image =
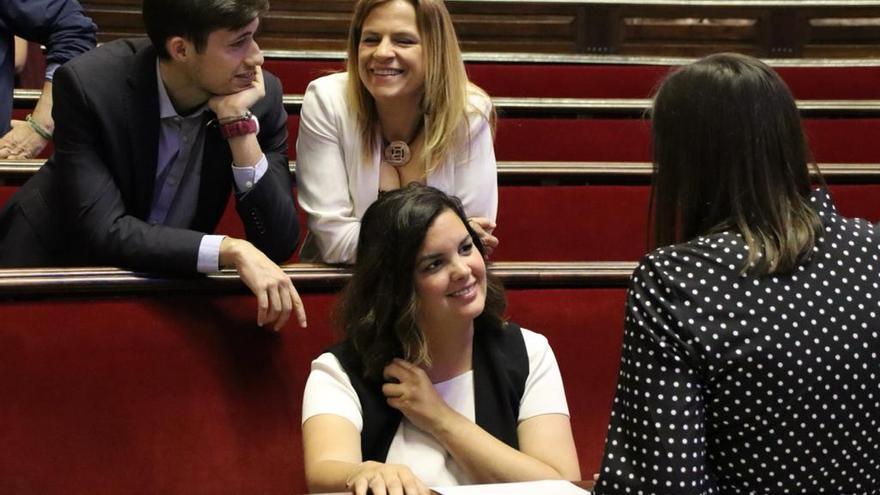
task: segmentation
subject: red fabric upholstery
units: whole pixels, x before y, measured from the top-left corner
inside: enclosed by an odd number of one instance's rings
[[[499,189],[499,211],[496,234],[500,242],[493,256],[494,260],[517,261],[606,261],[637,260],[645,252],[649,190],[647,186],[601,185],[582,186],[506,186]]]
[[[674,67],[662,65],[480,63],[466,63],[470,79],[494,96],[610,98],[649,98],[658,82]],[[798,99],[880,99],[880,66],[872,67],[780,67],[776,68]],[[326,74],[345,69],[341,60],[293,60],[269,59],[264,66],[280,77],[287,93],[303,94],[309,81]]]
[[[636,119],[562,119],[540,118],[500,118],[497,126],[495,147],[497,160],[595,161],[625,162],[634,161],[649,161],[651,152],[650,143],[650,121]]]
[[[496,136],[496,155],[499,160],[597,161],[625,162],[630,161],[651,161],[650,121],[637,119],[593,119],[503,118],[499,120]],[[864,118],[840,119],[811,119],[804,119],[804,124],[815,159],[821,163],[880,163],[880,149],[876,145],[880,137],[880,119]]]
[[[880,204],[877,200],[880,196],[880,184],[862,184],[858,185],[850,184],[836,184],[828,187],[830,192],[838,210],[843,216],[851,218],[862,218],[874,223],[880,222]]]
[[[652,93],[654,86],[671,70],[669,66],[619,65],[538,64],[472,63],[467,65],[468,74],[470,79],[492,96],[525,97],[615,98],[648,98]]]
[[[331,341],[330,332],[319,316],[326,313],[331,295],[310,295],[307,299],[313,319],[309,331],[289,329],[279,337],[254,328],[255,302],[247,296],[173,296],[90,300],[49,300],[2,303],[3,323],[0,334],[0,422],[4,447],[0,453],[0,493],[303,493],[304,489],[298,421],[302,388],[311,357]]]
[[[245,295],[181,295],[132,296],[86,300],[77,299],[0,302],[3,320],[0,330],[0,425],[0,493],[114,494],[119,493],[305,493],[300,434],[301,395],[311,359],[334,340],[327,319],[333,295],[311,293],[304,296],[310,319],[308,331],[288,327],[279,336],[254,328],[255,302]],[[511,318],[524,326],[547,335],[555,349],[565,379],[584,476],[597,471],[616,378],[624,289],[562,289],[558,290],[514,290],[509,293]]]
[[[499,190],[499,211],[496,234],[501,242],[491,259],[506,261],[635,261],[645,252],[649,193],[649,185],[613,185],[541,186],[529,185],[525,186],[501,186]],[[875,199],[880,196],[880,184],[837,184],[829,187],[842,214],[851,217],[865,218],[873,222],[880,222],[880,204]],[[216,232],[237,237],[244,237],[243,227],[234,208],[234,201],[231,197]],[[0,208],[16,190],[16,186],[0,186]],[[305,214],[299,210],[301,230],[300,244],[306,233],[307,227]],[[299,257],[295,254],[287,261],[295,262]]]
[[[801,99],[880,99],[880,66],[870,67],[779,67],[775,69],[786,82],[796,98]]]
[[[499,118],[495,143],[496,157],[500,160],[593,161],[627,162],[632,161],[650,161],[651,154],[650,133],[650,121],[630,118],[611,119],[607,118]],[[821,162],[880,163],[880,148],[874,145],[880,138],[880,119],[805,119],[805,126],[817,160]],[[295,145],[299,127],[299,115],[293,114],[288,117],[288,152],[291,159],[296,159]],[[49,150],[42,154],[48,156]]]
[[[3,206],[11,197],[17,190],[19,186],[12,186],[0,185],[0,210],[2,210]]]
[[[280,59],[267,59],[262,67],[267,69],[280,78],[285,93],[291,94],[303,94],[306,90],[308,83],[319,77],[336,72],[344,71],[344,62],[340,60],[302,60]]]
[[[512,320],[524,327],[546,335],[556,355],[564,380],[583,479],[590,479],[599,470],[617,377],[621,344],[626,289],[620,288],[508,290],[509,312]]]
[[[880,163],[880,147],[876,146],[880,138],[880,119],[862,118],[846,119],[805,119],[804,123],[810,146],[814,154],[815,159],[820,163]]]
[[[504,186],[500,188],[499,211],[496,234],[501,242],[493,255],[494,260],[516,261],[636,261],[646,252],[648,210],[650,187],[646,185],[585,185],[581,186]],[[880,222],[880,184],[836,184],[828,187],[841,213],[847,217],[864,218],[872,222]]]
[[[650,98],[659,82],[675,67],[640,65],[536,64],[508,64],[472,63],[467,66],[469,77],[492,96],[610,98]],[[776,69],[789,86],[797,99],[880,99],[880,66],[874,67],[781,67]]]

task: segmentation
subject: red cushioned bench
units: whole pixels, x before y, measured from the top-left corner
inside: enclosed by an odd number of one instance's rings
[[[498,120],[496,136],[496,157],[500,160],[610,161],[650,161],[650,123],[646,120],[630,118],[556,118],[538,117],[530,118],[501,116]],[[804,120],[811,146],[818,161],[833,163],[880,163],[880,148],[874,145],[880,138],[880,118],[808,118]],[[299,126],[299,115],[291,114],[288,119],[288,151],[291,159],[295,159],[295,147]],[[16,109],[13,115],[23,119],[28,110]],[[51,153],[51,145],[40,156],[46,159]]]
[[[240,293],[236,280],[174,281],[138,278],[124,272],[79,272],[53,276],[31,273],[25,282],[0,270],[0,397],[0,493],[114,494],[119,493],[305,493],[300,434],[301,395],[311,360],[335,339],[327,318],[334,299],[332,278],[340,271],[331,269],[303,271],[293,266],[290,271],[303,293],[311,324],[307,331],[289,326],[278,336],[254,327],[254,298]],[[570,267],[578,274],[541,288],[524,281],[538,276],[508,265],[504,277],[520,287],[509,290],[509,316],[523,326],[547,335],[556,352],[565,381],[583,475],[586,479],[598,470],[616,377],[619,354],[626,270],[616,269],[616,275],[596,277],[597,269]]]
[[[499,189],[499,210],[496,234],[501,242],[491,258],[498,261],[604,261],[637,260],[646,250],[649,186],[645,184],[585,184],[575,185],[555,184],[538,185],[530,183],[525,185],[502,185]],[[880,221],[880,183],[835,183],[829,186],[840,210],[845,216],[865,218],[875,222]],[[242,238],[245,232],[230,199],[230,202],[216,232]],[[13,194],[18,186],[0,186],[0,206]],[[302,228],[301,239],[305,236],[307,226],[304,213],[300,210],[299,215]],[[291,261],[299,259],[294,255]]]
[[[594,98],[648,98],[658,83],[673,67],[667,64],[652,65],[644,64],[560,63],[513,63],[467,62],[466,66],[470,79],[494,96]],[[776,68],[798,99],[880,99],[880,63],[873,66],[781,66]],[[286,93],[303,93],[310,81],[323,75],[345,69],[342,61],[327,59],[292,59],[268,58],[264,66],[281,78]]]
[[[650,121],[630,118],[505,118],[498,118],[495,146],[497,160],[595,161],[649,161],[651,156]],[[880,147],[875,145],[880,139],[880,118],[806,118],[804,122],[811,148],[819,162],[838,163],[880,163]],[[290,157],[295,160],[295,140],[299,127],[299,115],[291,115],[288,120]]]
[[[544,117],[526,118],[520,117],[508,118],[500,117],[498,121],[495,146],[497,160],[596,161],[649,161],[651,156],[650,121],[630,118],[548,118]],[[880,163],[880,147],[875,145],[880,139],[880,118],[806,118],[804,122],[812,150],[818,162],[837,163]],[[288,120],[290,157],[295,160],[295,140],[299,127],[299,115],[291,115]]]

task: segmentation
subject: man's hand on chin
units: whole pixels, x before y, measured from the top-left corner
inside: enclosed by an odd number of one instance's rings
[[[262,70],[260,66],[254,67],[254,77],[249,87],[247,87],[238,92],[226,95],[218,95],[211,98],[208,101],[209,108],[215,113],[218,119],[239,116],[245,113],[257,102],[264,97],[266,93]]]
[[[220,266],[234,266],[244,284],[256,295],[258,304],[257,321],[258,326],[269,326],[275,331],[280,331],[289,319],[291,311],[295,312],[299,325],[305,329],[307,325],[305,310],[300,297],[290,279],[281,268],[248,241],[227,237],[222,241],[220,249]]]

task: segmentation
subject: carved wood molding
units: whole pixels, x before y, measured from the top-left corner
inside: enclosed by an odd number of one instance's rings
[[[763,57],[875,57],[880,43],[880,32],[873,23],[880,19],[880,2],[869,0],[453,0],[447,2],[464,51],[474,51],[635,56],[642,55],[691,57],[719,51],[735,51]],[[264,19],[260,42],[267,49],[343,50],[354,2],[350,0],[274,0],[270,11]],[[135,0],[83,0],[82,4],[98,25],[100,41],[143,34],[139,1]]]

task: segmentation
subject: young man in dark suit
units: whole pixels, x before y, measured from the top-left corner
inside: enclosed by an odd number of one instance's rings
[[[258,323],[280,329],[294,311],[302,327],[306,317],[296,289],[277,264],[287,259],[295,248],[299,231],[287,159],[287,118],[279,79],[260,70],[264,59],[253,37],[268,6],[268,0],[143,0],[143,18],[150,40],[121,40],[108,43],[68,63],[56,72],[54,82],[55,154],[17,193],[0,213],[0,266],[116,265],[132,269],[175,273],[212,272],[223,266],[233,266],[258,299]],[[223,212],[231,190],[235,194],[237,210],[244,224],[247,240],[211,235]]]

